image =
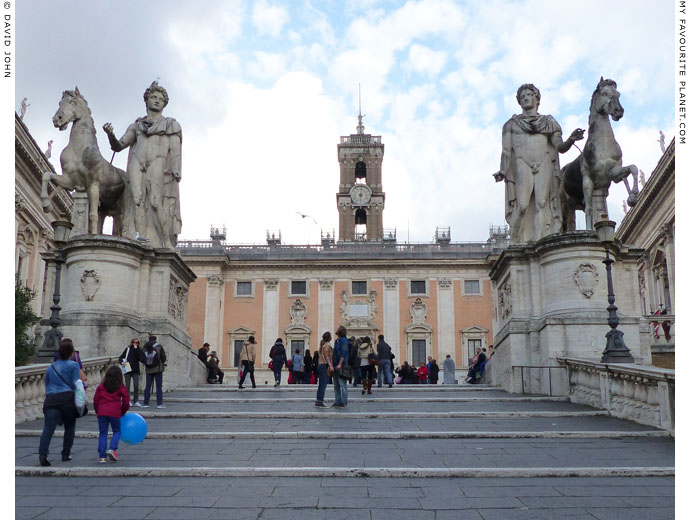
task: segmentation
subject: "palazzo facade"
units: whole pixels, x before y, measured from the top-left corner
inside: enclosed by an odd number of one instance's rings
[[[281,244],[280,236],[267,236],[267,244],[252,246],[226,244],[224,230],[213,230],[209,241],[179,241],[178,248],[184,260],[198,277],[189,291],[188,333],[197,349],[206,341],[218,351],[222,367],[238,367],[241,345],[251,334],[259,345],[261,366],[265,367],[269,361],[268,353],[277,338],[281,337],[290,354],[297,349],[315,351],[324,332],[334,332],[342,323],[348,330],[348,336],[369,336],[374,341],[382,333],[396,356],[395,365],[407,361],[417,366],[431,355],[441,363],[449,353],[459,366],[467,366],[477,347],[488,348],[493,336],[490,266],[507,242],[506,229],[499,229],[484,243],[451,243],[449,228],[437,229],[435,242],[418,244],[398,243],[396,233],[383,227],[384,194],[382,170],[384,146],[380,137],[365,133],[360,114],[356,133],[341,137],[337,148],[340,176],[336,198],[336,208],[339,214],[339,239],[323,233],[321,245],[303,246]]]

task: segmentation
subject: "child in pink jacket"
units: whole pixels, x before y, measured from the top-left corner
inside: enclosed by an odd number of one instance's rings
[[[108,458],[115,463],[118,459],[117,449],[121,433],[121,418],[129,410],[129,392],[123,381],[122,371],[117,365],[113,365],[107,371],[101,384],[97,387],[93,401],[95,413],[98,417],[99,433],[98,449],[99,455],[98,463],[107,463]],[[106,451],[108,428],[109,424],[113,432],[110,444],[110,448]]]

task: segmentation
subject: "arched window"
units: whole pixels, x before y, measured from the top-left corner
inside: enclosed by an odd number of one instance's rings
[[[367,171],[366,164],[361,161],[356,164],[355,169],[355,183],[360,184],[366,184],[366,177]]]

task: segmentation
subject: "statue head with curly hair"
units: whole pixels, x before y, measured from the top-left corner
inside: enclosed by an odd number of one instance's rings
[[[148,99],[150,95],[154,92],[158,92],[162,95],[164,99],[164,103],[163,108],[167,105],[169,101],[169,97],[167,91],[164,87],[160,86],[157,81],[153,81],[151,85],[145,90],[143,97],[146,103],[148,104]]]
[[[537,109],[539,105],[541,96],[539,89],[535,85],[531,84],[523,84],[518,88],[516,98],[518,102],[521,106],[520,99],[521,94],[524,90],[528,90],[532,91],[536,99]]]

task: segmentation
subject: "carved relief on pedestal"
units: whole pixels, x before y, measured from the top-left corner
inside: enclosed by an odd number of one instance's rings
[[[207,282],[209,286],[223,286],[224,284],[224,280],[222,276],[217,274],[212,274],[207,277]]]
[[[324,290],[331,290],[333,287],[334,280],[331,278],[323,278],[319,279],[320,288]]]
[[[501,319],[505,319],[512,315],[512,287],[509,279],[502,283],[499,287],[497,291],[498,305],[498,311]]]
[[[169,315],[176,319],[184,322],[186,318],[187,295],[188,291],[174,276],[171,276],[169,290],[168,311]]]
[[[578,268],[574,274],[574,279],[577,286],[580,291],[586,298],[591,298],[598,283],[598,274],[595,266],[590,263],[582,263]]]
[[[410,312],[412,319],[412,325],[421,325],[425,323],[426,315],[427,317],[428,308],[426,304],[420,298],[416,298],[414,302],[410,305]]]
[[[384,278],[384,287],[387,289],[393,289],[397,288],[398,284],[397,280],[393,278]]]
[[[438,282],[439,287],[443,289],[447,289],[452,287],[452,280],[449,278],[440,278],[439,277]]]
[[[291,325],[304,325],[307,309],[304,303],[299,299],[298,299],[291,305],[290,309]]]
[[[86,301],[92,301],[99,288],[100,284],[100,279],[97,274],[95,270],[84,270],[84,271],[80,279],[81,287],[83,293]]]
[[[263,280],[266,288],[266,290],[276,290],[278,286],[279,280],[275,278],[268,278]]]
[[[377,329],[376,320],[377,306],[375,302],[377,293],[373,289],[365,300],[360,298],[351,300],[347,291],[342,291],[341,295],[342,303],[340,307],[343,324],[348,328],[362,328]]]

